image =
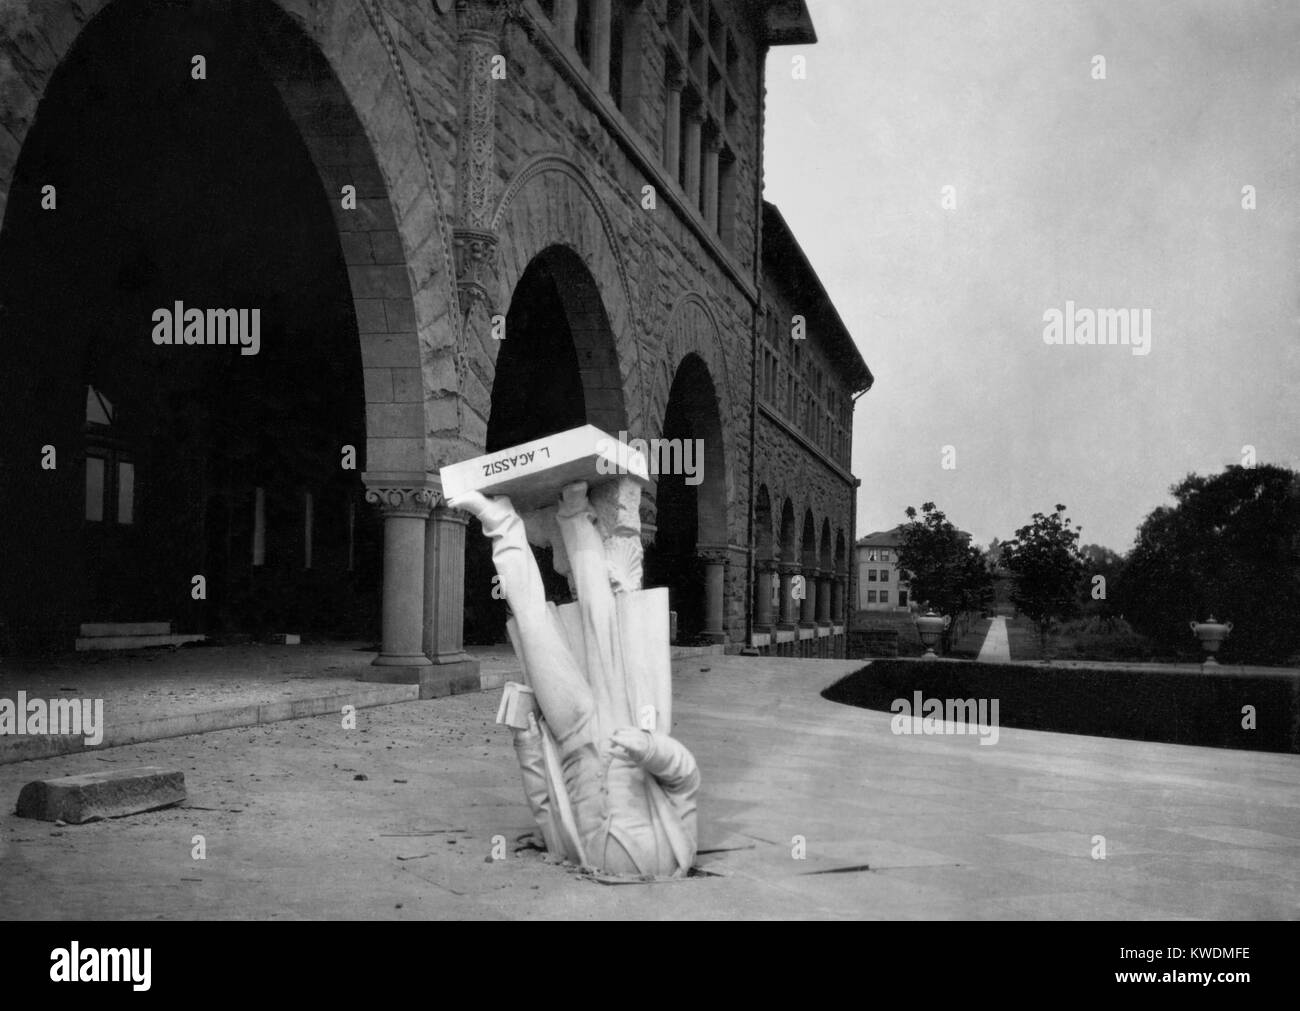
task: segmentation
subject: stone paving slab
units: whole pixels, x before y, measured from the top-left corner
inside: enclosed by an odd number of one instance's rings
[[[737,919],[1300,918],[1300,756],[1090,738],[1004,728],[995,747],[965,736],[893,736],[888,715],[837,705],[817,694],[857,663],[711,656],[674,663],[676,732],[697,755],[705,777],[700,802],[703,849],[723,848],[699,862],[714,875],[671,884],[599,885],[514,845],[531,827],[506,731],[493,724],[498,696],[489,692],[363,710],[351,732],[334,716],[281,722],[0,768],[0,918]],[[54,831],[10,814],[20,785],[31,779],[85,772],[91,763],[100,768],[154,763],[184,770],[190,797],[183,807]],[[506,860],[491,859],[495,836],[509,843]],[[206,839],[206,860],[192,858],[195,834]],[[1095,836],[1105,836],[1106,859],[1094,859]]]
[[[73,825],[104,818],[120,817],[152,810],[182,802],[186,795],[183,772],[153,766],[101,771],[28,783],[21,789],[15,811],[18,816],[52,822],[61,821]]]

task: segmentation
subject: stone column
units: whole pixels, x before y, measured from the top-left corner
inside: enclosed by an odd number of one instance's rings
[[[381,653],[372,663],[378,668],[413,668],[430,666],[430,660],[424,653],[422,640],[424,593],[425,527],[436,493],[420,476],[410,482],[392,483],[377,475],[364,475],[367,501],[380,506],[384,522],[384,539]],[[374,672],[373,680],[418,683],[418,676]]]
[[[711,230],[716,231],[718,227],[718,212],[719,156],[721,149],[721,138],[717,130],[709,130],[704,140],[704,157],[702,187],[703,211],[706,222]]]
[[[576,24],[578,9],[578,0],[556,0],[555,7],[555,26],[559,32],[562,41],[571,46],[575,45],[576,33]]]
[[[679,67],[670,71],[667,78],[666,132],[664,154],[665,167],[672,178],[682,183],[678,173],[681,156],[681,107],[682,93],[687,81],[687,74],[684,68]]]
[[[831,619],[832,623],[844,624],[845,620],[844,609],[844,593],[848,575],[842,570],[835,573],[832,585]]]
[[[434,507],[427,521],[425,541],[424,576],[423,649],[435,669],[422,684],[421,699],[479,690],[479,663],[465,652],[463,642],[464,606],[464,560],[465,534],[468,520],[466,515],[440,504]]]
[[[805,589],[806,595],[802,603],[799,624],[804,627],[815,627],[816,620],[817,585],[819,570],[815,567],[806,567],[803,571]]]
[[[610,86],[611,35],[612,22],[611,0],[591,0],[591,67],[597,86],[603,90],[608,91]]]
[[[685,143],[685,178],[683,182],[687,197],[693,206],[698,207],[700,200],[700,187],[702,130],[705,119],[705,112],[702,106],[697,106],[688,113],[687,117]]]
[[[705,623],[703,633],[711,643],[726,643],[725,614],[725,579],[727,560],[725,548],[700,548],[698,553],[705,563],[705,590],[706,606]]]
[[[497,237],[489,228],[495,204],[496,169],[495,106],[496,83],[491,76],[493,56],[500,52],[500,36],[507,6],[500,0],[459,0],[457,7],[458,48],[460,56],[460,120],[458,137],[456,215],[452,236],[461,312],[467,318],[474,304],[481,301],[489,311],[496,292],[496,259]]]
[[[828,572],[818,578],[817,611],[817,621],[821,624],[829,625],[831,621],[831,589],[832,577]]]
[[[754,626],[756,631],[766,632],[771,630],[773,617],[772,602],[772,587],[774,566],[771,561],[761,560],[756,563],[755,575]]]
[[[779,627],[783,629],[792,629],[796,627],[797,621],[795,610],[795,602],[792,594],[793,578],[799,571],[799,565],[792,563],[781,563],[778,568],[780,589],[779,594]]]

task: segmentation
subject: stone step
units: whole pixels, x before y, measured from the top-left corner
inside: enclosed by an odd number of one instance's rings
[[[85,638],[115,636],[169,635],[172,631],[171,623],[166,621],[156,622],[129,622],[83,623],[80,627],[80,636]]]
[[[75,640],[75,650],[79,652],[87,651],[135,649],[166,645],[177,646],[187,643],[205,641],[207,636],[200,634],[148,634],[144,635],[99,636],[80,637]]]
[[[77,824],[149,811],[179,803],[187,799],[183,772],[154,766],[145,766],[29,782],[23,787],[18,798],[16,814],[20,817]]]

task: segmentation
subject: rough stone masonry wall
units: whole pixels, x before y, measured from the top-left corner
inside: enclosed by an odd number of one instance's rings
[[[802,561],[802,540],[806,514],[811,510],[819,559],[822,553],[823,521],[830,521],[829,553],[834,562],[836,545],[842,535],[845,553],[841,560],[845,571],[850,567],[847,553],[851,550],[853,513],[857,490],[819,453],[815,452],[760,410],[756,430],[756,485],[767,487],[771,508],[771,528],[755,534],[757,544],[777,545],[783,561]],[[812,314],[788,294],[789,287],[768,273],[764,291],[766,304],[781,322],[787,321],[795,314]],[[810,326],[807,339],[800,344],[803,351],[847,400],[851,392],[838,379],[825,354],[816,328]],[[792,338],[783,340],[778,350],[782,367],[782,382],[778,389],[778,403],[769,405],[788,423],[795,424],[785,413],[786,386],[789,382],[794,342]],[[794,526],[793,545],[780,544],[782,510],[787,499],[793,504]],[[771,557],[761,549],[757,558]]]
[[[641,207],[642,187],[652,181],[607,128],[585,98],[518,22],[504,31],[503,47],[510,73],[497,92],[497,163],[500,188],[508,203],[502,210],[500,305],[496,311],[505,313],[510,288],[530,258],[554,240],[573,246],[594,276],[614,332],[630,436],[647,438],[660,435],[673,376],[687,354],[699,355],[708,369],[717,395],[724,441],[727,541],[731,546],[726,582],[726,621],[733,642],[743,635],[746,600],[746,578],[743,547],[747,540],[751,324],[749,303],[742,289],[725,273],[662,193],[653,211]],[[649,150],[657,157],[664,102],[659,27],[653,24],[644,75],[643,106]],[[738,164],[737,247],[751,251],[754,243],[753,154]],[[473,371],[480,374],[467,392],[475,427],[485,430],[490,388],[489,359],[496,350],[483,345]],[[751,90],[740,94],[739,122],[753,145],[758,100]],[[756,44],[747,38],[741,81],[757,77]],[[644,520],[654,523],[653,495],[646,496]],[[750,277],[752,258],[742,253],[742,268]],[[747,26],[736,24],[738,39]]]
[[[455,216],[460,67],[455,14],[428,0],[269,0],[279,7],[325,56],[368,141],[387,193],[387,213],[378,215],[387,246],[354,234],[347,242],[349,262],[362,330],[369,419],[384,422],[382,436],[368,441],[369,470],[435,471],[448,457],[483,445],[496,346],[485,338],[482,312],[464,329],[451,258],[450,230]],[[614,330],[621,391],[632,437],[659,435],[673,375],[687,354],[699,355],[708,369],[718,398],[724,442],[727,540],[732,548],[727,577],[727,623],[734,639],[743,630],[746,599],[743,545],[747,542],[751,320],[747,296],[661,194],[654,212],[641,209],[641,187],[649,180],[520,23],[510,21],[501,34],[509,74],[496,91],[497,187],[509,200],[498,209],[504,279],[496,311],[505,312],[510,274],[552,241],[569,245],[583,258],[595,280]],[[8,196],[8,182],[44,89],[80,32],[107,0],[19,0],[0,9],[0,212]],[[727,11],[741,57],[736,80],[738,148],[735,247],[742,276],[752,278],[757,174],[754,151],[759,114],[759,43],[741,12]],[[648,56],[642,74],[646,148],[658,158],[664,105],[661,29],[663,0],[650,0]],[[410,292],[400,283],[391,238],[395,230]],[[459,355],[472,359],[463,379],[456,374]]]

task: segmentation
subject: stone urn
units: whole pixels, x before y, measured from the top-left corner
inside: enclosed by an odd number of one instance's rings
[[[951,622],[950,616],[939,615],[929,608],[926,613],[915,617],[914,622],[921,640],[926,649],[921,659],[937,659],[934,647],[942,633],[947,630]]]
[[[1189,621],[1190,629],[1198,638],[1207,655],[1203,662],[1205,666],[1218,665],[1214,655],[1233,628],[1232,622],[1218,622],[1212,615],[1204,622]]]

